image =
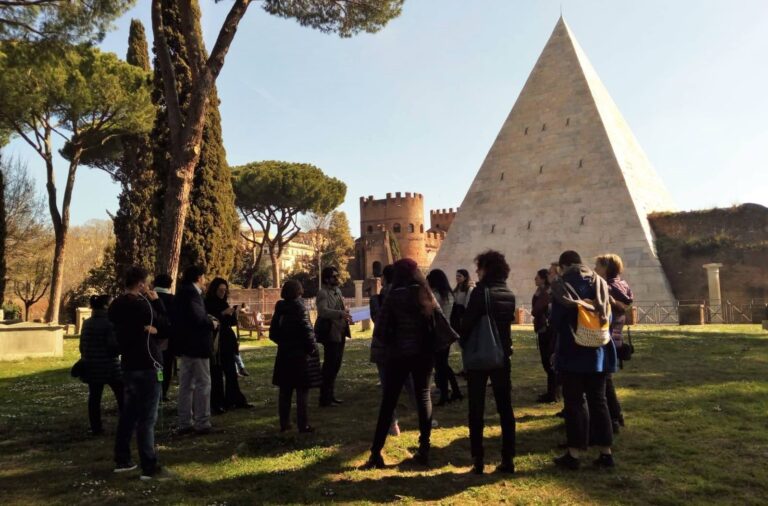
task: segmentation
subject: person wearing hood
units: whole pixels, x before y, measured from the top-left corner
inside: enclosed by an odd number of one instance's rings
[[[551,323],[556,333],[555,352],[553,356],[554,366],[562,380],[567,442],[567,452],[554,460],[557,466],[574,470],[580,467],[580,454],[590,446],[598,446],[600,453],[598,459],[593,462],[596,467],[614,467],[614,462],[612,454],[613,434],[611,419],[606,398],[606,378],[616,371],[617,361],[616,350],[612,340],[601,346],[584,346],[577,343],[579,305],[590,308],[598,315],[601,324],[606,324],[610,317],[610,299],[606,281],[583,264],[580,255],[574,251],[565,251],[559,258],[560,277],[551,285],[552,299]]]

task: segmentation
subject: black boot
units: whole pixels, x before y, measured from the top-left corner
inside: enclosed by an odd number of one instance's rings
[[[429,466],[429,449],[430,449],[429,445],[421,445],[410,461],[416,464],[424,466]]]
[[[482,457],[475,457],[471,472],[474,474],[478,475],[482,475],[484,472],[484,461]]]
[[[372,453],[366,463],[362,465],[360,469],[363,470],[378,469],[382,469],[386,467],[382,457],[380,453]]]
[[[496,467],[496,471],[500,473],[515,474],[515,468],[514,463],[512,458],[507,458],[503,457],[501,463]]]

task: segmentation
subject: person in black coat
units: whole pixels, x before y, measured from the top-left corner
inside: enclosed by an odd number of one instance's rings
[[[419,448],[412,460],[417,464],[428,465],[432,422],[432,407],[430,393],[431,378],[434,365],[435,351],[434,335],[431,327],[434,311],[439,307],[414,259],[405,258],[394,263],[394,279],[392,288],[386,296],[374,330],[374,340],[382,347],[384,378],[382,399],[369,459],[362,469],[383,468],[385,464],[381,454],[400,394],[409,376],[413,379],[419,422]]]
[[[176,358],[174,349],[173,328],[170,324],[167,329],[161,336],[161,342],[160,346],[163,356],[163,368],[162,399],[164,403],[169,400],[167,395],[173,375],[177,372]],[[173,314],[174,296],[171,290],[172,282],[172,278],[167,274],[156,275],[153,281],[153,287],[158,296],[165,306],[166,312],[169,316]]]
[[[210,414],[211,381],[210,364],[213,347],[212,331],[219,325],[209,318],[202,295],[202,288],[205,283],[205,270],[199,266],[190,266],[184,272],[181,285],[178,289],[174,301],[172,325],[175,338],[175,348],[179,357],[178,424],[180,434],[194,432],[203,434],[211,431]]]
[[[289,280],[283,286],[281,292],[282,300],[278,301],[275,306],[269,332],[269,338],[279,346],[275,361],[272,383],[279,388],[279,398],[278,407],[281,433],[290,429],[290,408],[294,389],[296,392],[298,432],[313,432],[314,428],[309,425],[307,411],[309,389],[321,387],[322,379],[318,350],[308,313],[301,297],[303,290],[301,284],[294,280]]]
[[[102,424],[100,407],[104,386],[108,384],[115,396],[119,410],[122,410],[123,400],[123,390],[122,375],[119,357],[119,349],[113,325],[109,320],[107,310],[110,300],[109,295],[99,295],[90,297],[90,306],[94,313],[83,324],[79,346],[84,372],[81,380],[89,385],[88,412],[91,431],[93,435],[100,435],[104,433]]]
[[[460,345],[466,347],[473,330],[483,316],[489,314],[496,324],[504,351],[505,359],[503,367],[493,370],[466,370],[469,402],[469,424],[471,452],[474,461],[473,470],[474,474],[482,474],[484,469],[484,452],[483,443],[484,413],[487,383],[490,378],[499,417],[502,434],[502,460],[496,471],[514,474],[515,438],[515,423],[511,397],[511,366],[510,357],[512,353],[511,324],[515,318],[515,295],[508,289],[506,281],[510,269],[503,254],[489,249],[475,258],[479,281],[471,295],[461,322]],[[490,308],[486,304],[486,291],[490,300]]]
[[[207,289],[205,300],[206,311],[219,321],[218,336],[218,350],[214,350],[214,354],[211,361],[211,409],[213,414],[222,413],[228,409],[245,408],[252,408],[240,390],[236,364],[236,356],[238,352],[238,346],[237,337],[232,329],[237,323],[236,315],[237,307],[229,305],[228,300],[229,287],[227,281],[218,277],[212,280]]]

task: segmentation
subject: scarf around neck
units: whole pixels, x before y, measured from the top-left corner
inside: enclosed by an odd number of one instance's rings
[[[601,323],[607,322],[610,311],[610,300],[607,282],[593,271],[586,266],[582,265],[571,265],[563,273],[551,286],[551,290],[554,300],[566,307],[572,307],[581,306],[598,313]],[[596,298],[591,304],[581,299],[573,287],[564,279],[573,273],[577,273],[582,279],[589,281],[591,287],[595,287]]]

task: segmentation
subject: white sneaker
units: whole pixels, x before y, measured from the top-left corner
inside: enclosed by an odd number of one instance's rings
[[[128,462],[130,463],[121,464],[117,464],[113,471],[115,473],[120,473],[129,472],[134,470],[138,467],[136,464],[132,463]]]

